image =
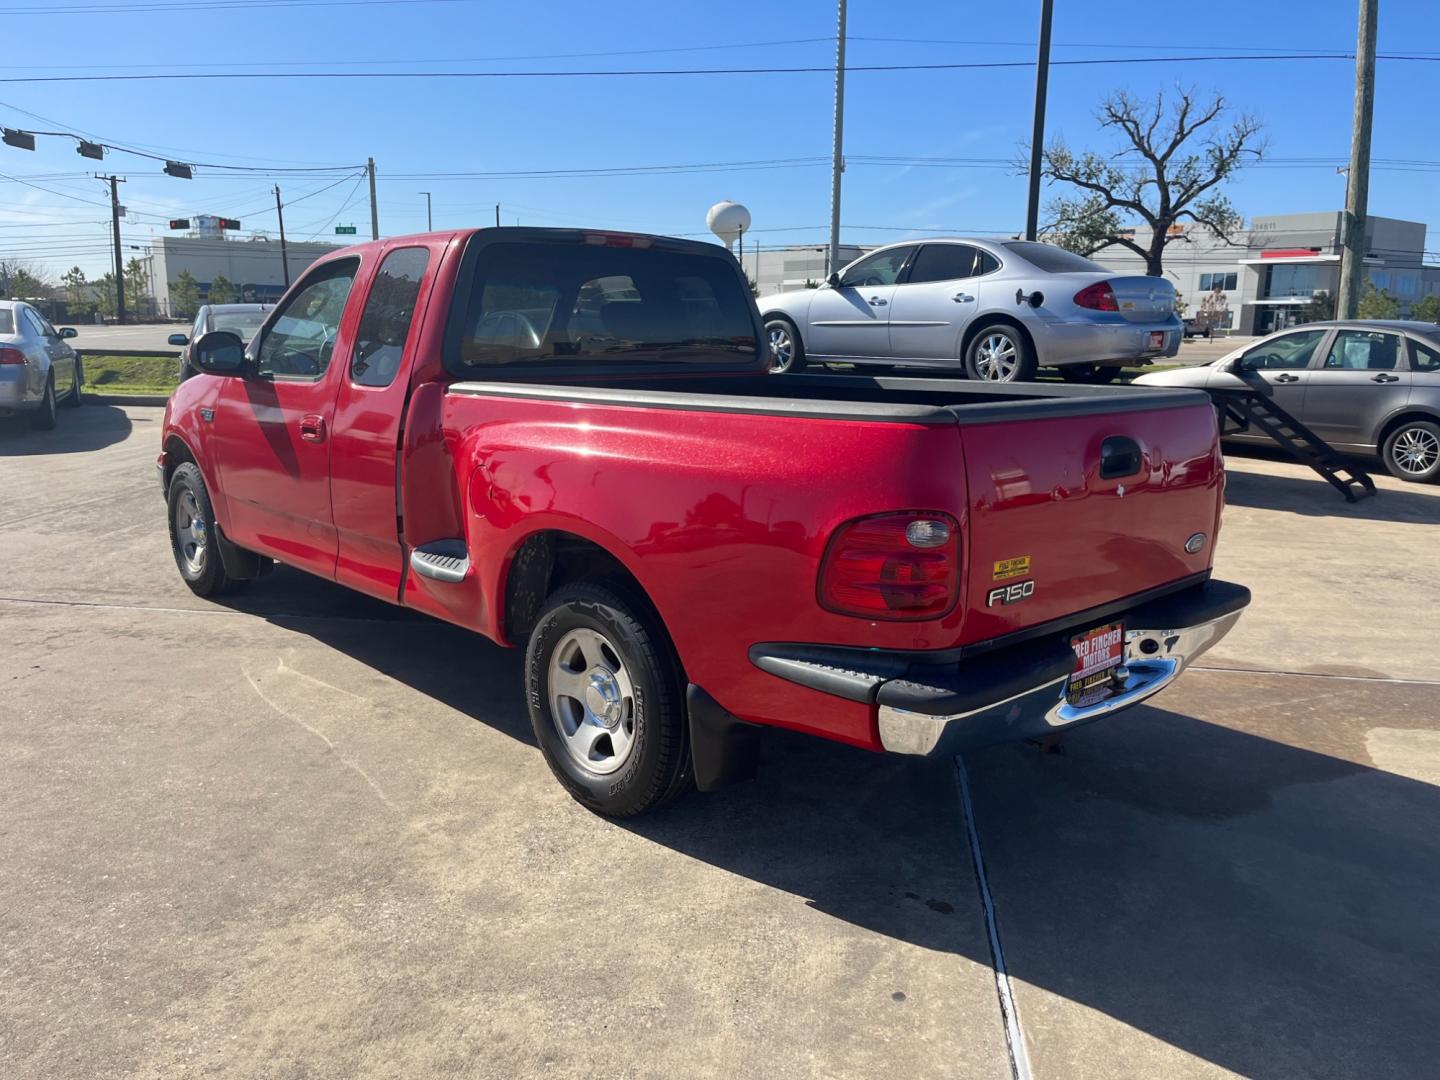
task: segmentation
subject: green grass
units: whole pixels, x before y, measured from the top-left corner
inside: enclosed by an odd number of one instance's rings
[[[178,358],[176,354],[136,357],[84,353],[83,358],[85,388],[88,392],[109,395],[169,395],[178,383]]]

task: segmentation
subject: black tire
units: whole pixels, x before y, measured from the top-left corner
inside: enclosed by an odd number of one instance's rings
[[[1382,448],[1382,458],[1387,469],[1393,476],[1409,482],[1432,483],[1440,481],[1440,424],[1420,419],[1402,421],[1386,438]]]
[[[623,581],[582,581],[563,587],[549,598],[530,637],[525,660],[526,694],[535,736],[549,767],[571,796],[590,810],[609,817],[632,817],[662,805],[691,784],[692,768],[684,693],[685,681],[668,636],[647,603]],[[595,672],[595,665],[582,670],[568,664],[561,648],[585,648],[575,644],[579,635],[596,634],[632,690],[628,706],[622,699],[618,720],[602,720],[577,698],[564,698],[562,684],[552,687],[552,677],[563,680],[566,669],[581,680]],[[630,731],[627,753],[613,766],[602,759],[594,770],[581,763],[562,727],[567,721],[576,727],[576,734],[601,728],[593,744],[619,757],[615,736]],[[571,710],[568,716],[557,716],[552,689],[561,697],[561,708]]]
[[[174,470],[167,493],[167,522],[172,551],[181,577],[192,592],[203,597],[212,597],[234,592],[246,585],[247,581],[231,578],[226,572],[218,548],[218,535],[212,506],[201,472],[193,462],[184,462]],[[200,529],[181,535],[177,516],[186,516],[200,523]],[[192,542],[199,553],[198,558],[187,553],[187,548]],[[181,506],[188,497],[193,502],[182,511]]]
[[[1091,363],[1064,365],[1057,368],[1064,382],[1099,385],[1113,382],[1123,369],[1118,365],[1099,365]]]
[[[76,408],[82,406],[83,366],[81,359],[77,356],[75,363],[75,372],[73,388],[65,399],[65,407]]]
[[[48,431],[56,428],[58,421],[57,406],[53,375],[47,378],[46,385],[40,406],[30,414],[30,424],[35,430]]]
[[[1037,369],[1037,362],[1025,334],[1015,327],[1004,323],[994,323],[980,327],[974,334],[965,351],[964,364],[967,377],[981,381],[1007,383],[1011,382],[1034,381]],[[1007,354],[1011,359],[1005,362]],[[1002,338],[1005,344],[999,344]]]
[[[796,326],[790,319],[780,316],[773,316],[766,320],[764,326],[767,342],[771,349],[770,373],[774,374],[797,373],[806,369],[806,360],[804,346]],[[782,363],[776,352],[778,339],[782,335],[790,343],[788,360]]]

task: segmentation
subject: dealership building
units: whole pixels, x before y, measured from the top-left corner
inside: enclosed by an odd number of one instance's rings
[[[1241,334],[1265,334],[1305,320],[1304,312],[1316,293],[1338,294],[1342,211],[1257,217],[1226,241],[1197,224],[1175,225],[1163,259],[1165,274],[1186,304],[1187,315],[1204,309],[1214,312],[1214,324]],[[1397,299],[1402,317],[1424,296],[1440,294],[1440,266],[1425,266],[1426,226],[1420,223],[1371,215],[1367,220],[1364,267],[1367,280]],[[744,266],[762,296],[825,279],[826,247],[793,246],[744,254]],[[1124,247],[1112,246],[1093,255],[1091,259],[1118,273],[1145,274],[1144,260]],[[842,266],[870,249],[846,245],[840,258]],[[1148,246],[1150,231],[1137,228],[1124,233],[1142,247]]]

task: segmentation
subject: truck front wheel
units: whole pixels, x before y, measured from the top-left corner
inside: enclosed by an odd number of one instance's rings
[[[219,551],[217,529],[210,499],[200,469],[192,462],[184,462],[175,469],[167,493],[168,524],[172,551],[180,574],[191,591],[204,598],[232,592],[244,585],[244,581],[231,578],[226,572]]]
[[[612,817],[633,817],[666,802],[689,785],[692,770],[684,702],[684,681],[668,635],[645,603],[623,582],[581,582],[563,587],[549,599],[530,637],[525,664],[527,699],[536,739],[554,775],[578,802],[595,812]]]

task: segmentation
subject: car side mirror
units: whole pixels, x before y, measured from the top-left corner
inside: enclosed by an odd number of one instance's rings
[[[826,284],[832,288],[839,288],[841,285],[841,277],[838,271],[836,272],[831,272],[826,279]]]
[[[1253,360],[1242,357],[1235,360],[1231,365],[1231,370],[1238,375],[1253,374],[1260,370]]]
[[[172,346],[186,346],[190,343],[187,334],[170,334],[167,339],[167,343]]]
[[[245,362],[244,345],[240,337],[229,331],[217,330],[204,334],[195,341],[191,360],[202,372],[220,376],[234,376],[243,374]]]
[[[74,327],[63,327],[58,330],[59,337],[63,339],[72,339],[78,336],[78,333]]]

